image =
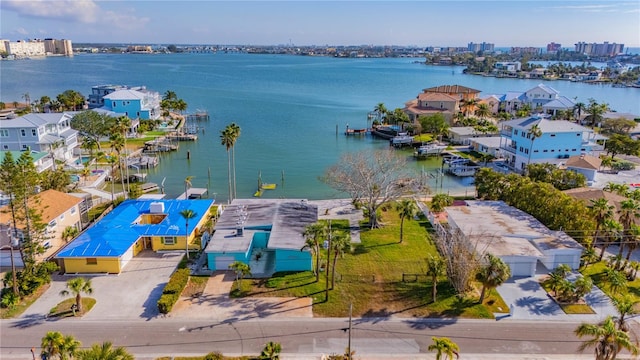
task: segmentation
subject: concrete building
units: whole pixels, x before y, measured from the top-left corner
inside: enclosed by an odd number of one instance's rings
[[[139,90],[131,89],[120,89],[103,96],[104,102],[102,109],[124,114],[131,119],[153,120],[158,119],[161,115],[161,111],[160,106],[161,98],[158,92],[148,90],[142,86]]]
[[[56,55],[73,56],[73,49],[71,40],[63,39],[53,39],[49,38],[44,40],[45,51],[46,55]]]
[[[46,55],[44,42],[40,40],[36,40],[26,41],[21,40],[14,42],[10,42],[6,46],[8,55],[13,55],[17,57],[38,57]]]
[[[140,252],[146,249],[157,251],[167,250],[186,251],[188,241],[190,249],[196,250],[193,243],[210,217],[209,211],[213,204],[214,200],[126,200],[118,206],[101,220],[89,228],[60,251],[55,257],[64,272],[71,273],[120,273],[130,260]],[[190,220],[187,234],[186,221],[180,212],[189,209],[197,215]]]
[[[578,269],[580,262],[580,258],[583,248],[580,244],[563,232],[550,230],[533,217],[518,209],[507,205],[501,201],[466,201],[466,206],[453,206],[445,208],[449,224],[452,232],[458,232],[467,243],[480,255],[490,253],[501,258],[510,268],[512,277],[530,277],[535,275],[538,261],[550,271],[563,264],[567,264],[573,269]]]
[[[1,150],[24,151],[28,149],[32,150],[49,152],[58,160],[66,161],[74,158],[73,151],[79,144],[77,138],[78,132],[70,127],[70,122],[73,115],[70,113],[30,113],[20,117],[11,119],[0,120],[0,136]]]
[[[537,115],[527,118],[523,118],[500,122],[502,139],[501,148],[506,160],[506,164],[515,170],[520,171],[524,170],[529,163],[550,163],[557,164],[570,157],[576,155],[589,154],[600,145],[596,144],[593,130],[565,120],[550,120],[541,115]],[[536,137],[531,135],[534,127],[540,130],[542,136]]]
[[[310,204],[305,200],[287,199],[234,199],[232,203],[226,207],[216,224],[214,234],[204,250],[207,255],[209,270],[228,270],[228,265],[238,260],[250,266],[253,276],[258,277],[269,276],[275,272],[286,271],[307,271],[312,269],[312,258],[310,250],[303,250],[306,241],[302,235],[306,226],[318,220],[318,207]]]
[[[575,44],[575,52],[580,53],[587,55],[594,56],[613,56],[624,53],[624,44],[611,43],[607,42],[601,43],[593,43],[579,42]]]

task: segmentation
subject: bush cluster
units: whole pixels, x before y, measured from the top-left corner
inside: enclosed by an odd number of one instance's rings
[[[178,300],[182,292],[188,283],[190,274],[190,269],[183,268],[175,271],[168,282],[165,286],[162,294],[157,304],[159,312],[163,314],[166,314],[170,312],[172,308]]]

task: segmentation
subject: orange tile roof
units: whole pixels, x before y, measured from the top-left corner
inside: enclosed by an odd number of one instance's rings
[[[440,101],[457,102],[460,100],[459,99],[455,97],[448,94],[442,93],[422,93],[418,95],[418,99],[422,101]]]
[[[600,158],[588,155],[580,155],[578,156],[573,156],[569,158],[566,162],[566,166],[571,167],[585,169],[598,170],[602,162]]]
[[[476,94],[481,92],[481,91],[464,86],[460,85],[440,85],[440,86],[423,89],[423,92],[428,93],[428,92],[433,93],[461,94]]]
[[[47,223],[69,210],[72,207],[82,202],[82,199],[56,190],[51,189],[42,192],[29,199],[29,206],[33,208],[37,209],[41,212],[42,222]],[[9,223],[12,221],[9,206],[0,207],[0,223]]]

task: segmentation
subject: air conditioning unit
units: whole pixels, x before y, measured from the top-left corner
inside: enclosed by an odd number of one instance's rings
[[[150,213],[155,214],[160,214],[164,213],[164,203],[162,202],[152,202],[150,205]]]

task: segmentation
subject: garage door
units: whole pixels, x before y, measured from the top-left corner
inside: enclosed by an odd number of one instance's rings
[[[579,264],[574,264],[574,258],[576,258],[572,255],[555,255],[554,260],[554,265],[553,267],[554,269],[559,266],[563,264],[567,264],[568,265],[573,269],[579,267]]]
[[[529,260],[524,261],[516,261],[509,264],[511,271],[512,277],[526,277],[533,276],[532,267],[533,269],[533,263]]]
[[[215,258],[215,270],[229,270],[229,265],[233,263],[235,261],[234,257],[228,257],[220,256]]]

